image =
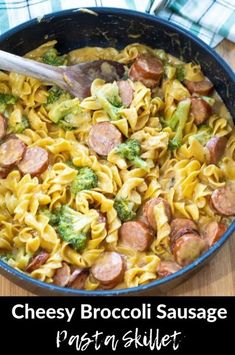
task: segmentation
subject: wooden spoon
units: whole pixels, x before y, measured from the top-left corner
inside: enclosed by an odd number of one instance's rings
[[[90,92],[90,86],[93,80],[97,78],[101,78],[107,82],[111,82],[122,78],[125,71],[124,65],[118,62],[109,60],[100,60],[73,65],[68,67],[64,66],[57,67],[38,62],[0,50],[0,69],[14,72],[36,78],[43,82],[53,84],[69,92],[74,96],[82,99],[83,98],[89,96]]]

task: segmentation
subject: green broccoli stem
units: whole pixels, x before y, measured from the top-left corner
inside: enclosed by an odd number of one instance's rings
[[[215,99],[211,97],[207,96],[202,96],[202,99],[207,102],[210,106],[213,106],[215,103]]]
[[[184,126],[188,118],[189,111],[191,103],[191,101],[190,99],[186,99],[181,101],[180,101],[176,110],[173,114],[172,117],[169,122],[167,122],[170,128],[175,131],[176,128],[178,124],[182,126],[182,125]]]
[[[132,160],[131,161],[135,166],[135,167],[144,169],[145,171],[148,167],[148,165],[142,158],[138,157],[136,157]]]
[[[121,99],[119,95],[119,90],[117,85],[114,81],[114,83],[110,84],[112,83],[105,84],[102,88],[97,91],[96,96],[97,100],[104,110],[109,116],[111,120],[116,120],[120,119],[121,115],[122,103]]]
[[[168,122],[167,123],[170,128],[171,128],[174,132],[179,122],[179,117],[180,119],[179,113],[178,115],[177,111],[175,111],[170,121]]]
[[[198,130],[196,134],[191,135],[189,138],[189,143],[192,143],[193,140],[196,140],[200,142],[203,146],[211,139],[213,132],[212,128],[207,125],[202,125]]]
[[[110,116],[111,120],[118,120],[120,118],[120,114],[119,113],[120,109],[119,108],[114,106],[104,97],[102,93],[97,93],[97,97],[101,105],[105,110],[108,114]]]
[[[173,150],[180,147],[182,145],[183,135],[183,131],[187,122],[189,114],[189,112],[191,104],[191,100],[190,99],[186,99],[184,100],[179,102],[178,106],[174,114],[177,118],[178,120],[178,124],[175,136],[174,137],[169,143],[169,147],[172,151]]]

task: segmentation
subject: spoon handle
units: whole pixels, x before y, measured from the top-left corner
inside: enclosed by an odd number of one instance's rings
[[[0,50],[0,69],[14,72],[39,79],[41,81],[53,83],[61,87],[65,87],[66,84],[64,80],[63,73],[63,69],[61,68],[55,67],[28,59]]]

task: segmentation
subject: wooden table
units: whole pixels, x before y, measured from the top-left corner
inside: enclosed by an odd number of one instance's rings
[[[233,235],[218,254],[217,254],[213,260],[189,280],[179,286],[173,290],[167,293],[167,295],[186,295],[199,296],[212,295],[216,296],[223,295],[229,295],[227,296],[235,295],[235,235]],[[0,295],[5,296],[13,295],[16,296],[30,296],[32,294],[18,287],[1,276],[0,277]],[[217,51],[224,57],[233,68],[235,71],[235,44],[226,40],[217,47]]]

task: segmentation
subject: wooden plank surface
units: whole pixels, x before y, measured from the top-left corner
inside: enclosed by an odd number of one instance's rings
[[[186,295],[199,296],[212,295],[216,296],[223,295],[229,295],[227,296],[235,295],[235,235],[233,235],[218,254],[213,259],[213,260],[189,280],[167,293],[167,295],[177,295],[175,296]],[[0,295],[5,296],[13,295],[16,296],[28,296],[32,294],[15,285],[0,275]],[[235,70],[235,44],[228,41],[223,41],[216,49]]]

